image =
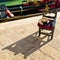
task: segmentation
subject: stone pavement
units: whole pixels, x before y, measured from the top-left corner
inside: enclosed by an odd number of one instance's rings
[[[60,27],[59,29],[60,25],[59,26],[60,22],[60,19],[59,21],[60,17],[60,11],[57,16],[56,26],[54,34],[54,36],[53,40],[50,41],[45,44],[47,36],[46,38],[42,38],[38,37],[38,29],[37,24],[38,20],[43,16],[39,16],[27,18],[19,20],[13,21],[2,23],[0,23],[0,60],[60,60]]]

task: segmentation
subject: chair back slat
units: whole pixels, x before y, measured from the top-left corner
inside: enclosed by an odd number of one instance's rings
[[[55,18],[57,17],[57,12],[55,11],[50,11],[48,12],[43,12],[43,17]],[[51,16],[45,14],[49,14],[53,13],[54,15],[55,16],[49,15]]]

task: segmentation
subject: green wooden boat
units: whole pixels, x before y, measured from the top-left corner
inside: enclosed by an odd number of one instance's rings
[[[5,4],[7,6],[19,5],[23,3],[21,2],[25,0],[10,0],[4,1],[6,0],[2,1],[1,0],[0,4]]]
[[[0,0],[0,4],[5,4],[6,6],[21,5],[23,4],[23,1],[27,1],[27,4],[30,0]],[[31,0],[32,2],[35,1],[35,0]],[[38,0],[36,0],[37,2]],[[39,1],[41,1],[39,0]]]

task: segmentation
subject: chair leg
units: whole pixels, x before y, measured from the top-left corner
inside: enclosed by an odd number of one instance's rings
[[[51,37],[51,39],[53,39],[54,29],[53,29]]]
[[[39,27],[39,37],[41,34],[41,29]]]

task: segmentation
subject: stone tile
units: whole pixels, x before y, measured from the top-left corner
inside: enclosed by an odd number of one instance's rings
[[[60,60],[60,52],[51,46],[47,45],[46,45],[40,49],[42,53],[46,54],[46,55],[55,60]]]
[[[45,55],[43,59],[41,60],[55,60],[50,57],[46,55]]]

